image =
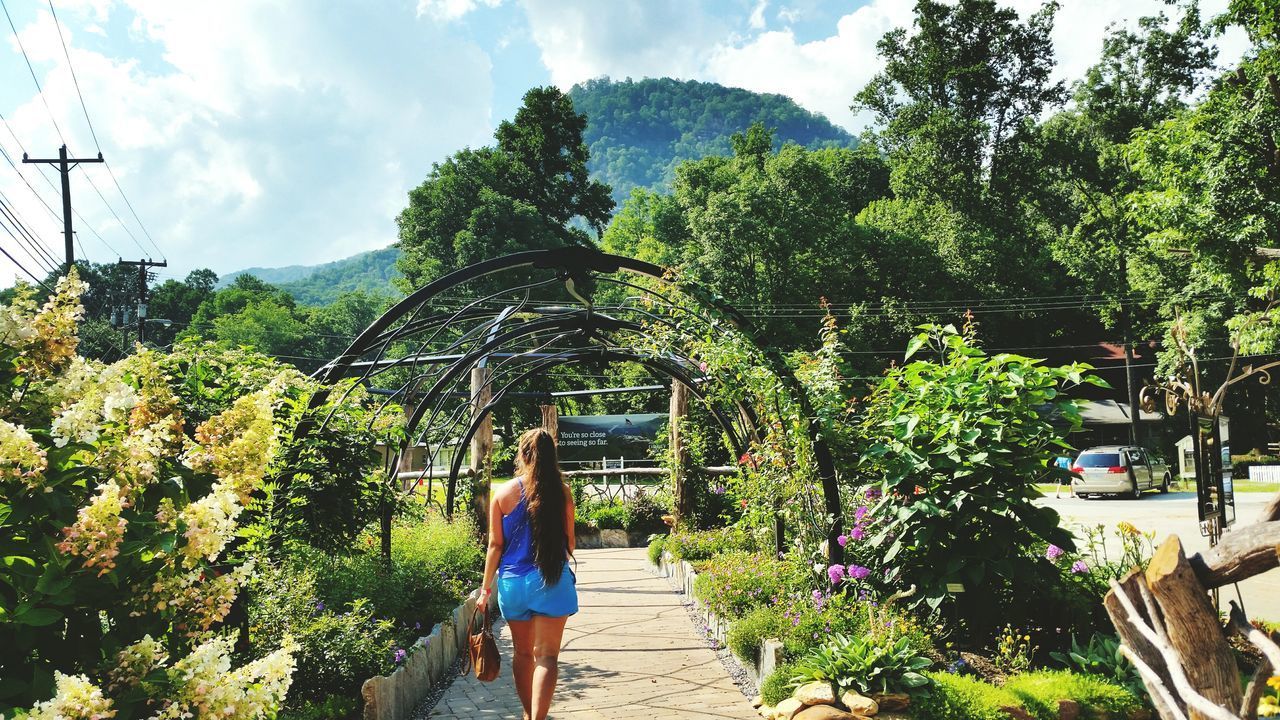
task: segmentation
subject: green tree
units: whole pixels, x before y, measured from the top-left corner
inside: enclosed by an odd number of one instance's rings
[[[401,286],[408,291],[450,271],[478,261],[517,251],[591,243],[591,234],[572,223],[578,220],[597,234],[602,232],[613,206],[608,186],[590,179],[585,165],[589,155],[581,137],[587,120],[573,109],[572,101],[555,87],[530,89],[514,119],[501,124],[496,133],[497,146],[463,150],[434,166],[426,181],[410,192],[408,207],[396,218],[399,227]]]
[[[964,210],[974,210],[984,204],[1001,204],[1000,213],[1016,200],[1016,193],[1032,179],[1024,176],[1025,162],[1035,123],[1040,114],[1065,100],[1064,84],[1049,80],[1054,66],[1051,35],[1057,4],[1051,1],[1021,23],[1015,10],[998,6],[995,0],[962,0],[954,4],[933,0],[918,0],[915,7],[915,32],[900,27],[886,34],[876,46],[886,65],[855,98],[853,109],[873,111],[880,129],[874,139],[891,157],[894,191],[901,196],[939,198]]]

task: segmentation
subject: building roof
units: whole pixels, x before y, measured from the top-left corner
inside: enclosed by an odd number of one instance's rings
[[[1132,422],[1129,404],[1107,399],[1108,400],[1083,400],[1078,402],[1082,419],[1084,425],[1124,425]],[[1139,422],[1157,422],[1163,419],[1162,415],[1139,410]]]

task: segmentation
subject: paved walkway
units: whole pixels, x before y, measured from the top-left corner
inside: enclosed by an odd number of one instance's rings
[[[672,591],[666,580],[650,573],[644,549],[579,550],[577,572],[581,611],[568,622],[560,663],[560,680],[550,715],[551,720],[599,718],[681,718],[698,719],[758,717],[729,678],[716,656],[696,633],[680,596]],[[503,675],[493,683],[480,683],[472,676],[457,679],[431,713],[431,717],[472,718],[522,718],[522,710],[511,679],[511,641],[504,625],[498,639],[503,655]]]

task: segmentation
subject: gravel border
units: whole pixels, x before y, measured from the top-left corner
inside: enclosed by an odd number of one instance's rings
[[[704,618],[691,597],[685,596],[681,589],[677,588],[671,577],[665,577],[668,585],[672,588],[672,592],[682,597],[682,605],[688,614],[692,625],[707,647],[714,651],[722,666],[738,690],[748,699],[754,698],[758,693],[758,688],[737,658],[726,645],[721,644],[712,634],[705,622]],[[654,567],[650,566],[651,572],[661,577]]]
[[[432,715],[432,711],[455,681],[461,676],[463,663],[465,659],[463,653],[459,654],[446,675],[448,682],[441,682],[432,687],[429,693],[425,698],[413,711],[409,716],[409,720],[426,720]],[[493,629],[496,637],[505,621],[499,616],[493,620]]]

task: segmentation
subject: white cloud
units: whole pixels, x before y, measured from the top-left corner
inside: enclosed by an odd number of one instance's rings
[[[76,6],[58,5],[78,78],[104,152],[147,228],[170,260],[170,276],[207,266],[223,273],[245,267],[324,262],[395,241],[394,214],[405,205],[405,192],[424,178],[432,163],[463,146],[489,140],[492,85],[490,58],[476,46],[415,18],[413,7],[318,5],[302,0],[265,4],[194,4],[152,0],[124,0],[99,14],[100,0]],[[90,154],[95,151],[47,8],[18,29],[73,153]],[[91,259],[100,262],[150,251],[102,166],[83,166],[145,248],[136,246],[78,171],[72,175],[74,205],[115,250],[108,250],[77,220],[78,234]],[[28,100],[1,110],[28,151],[45,157],[61,143],[33,86]],[[61,248],[59,224],[6,166],[0,174],[0,188],[33,227],[54,247]],[[108,22],[131,27],[132,38],[116,53],[77,46],[77,34]],[[57,196],[28,167],[27,176],[57,210]],[[7,132],[0,131],[0,144],[16,159],[22,153]],[[155,50],[153,63],[135,58],[139,47]]]
[[[733,30],[727,19],[711,16],[699,4],[676,0],[649,0],[631,3],[590,0],[524,0],[523,4],[533,37],[554,83],[566,89],[572,84],[604,75],[617,78],[658,76],[697,77],[704,66],[709,43],[725,40]]]
[[[711,21],[698,10],[666,2],[638,6],[581,1],[525,0],[526,11],[544,62],[556,83],[564,86],[601,75],[643,77],[668,76],[712,81],[756,91],[784,94],[851,131],[860,132],[871,118],[849,110],[853,97],[882,66],[874,47],[883,34],[894,27],[911,26],[914,4],[903,0],[872,0],[840,18],[832,35],[803,42],[789,29],[763,29],[763,0],[754,5],[750,15],[735,25],[723,19]],[[1136,23],[1136,18],[1170,10],[1164,0],[1070,0],[1059,9],[1053,35],[1058,61],[1056,76],[1069,82],[1078,78],[1098,57],[1107,25],[1114,22]],[[1219,41],[1222,63],[1234,62],[1247,44],[1241,33],[1232,32]],[[792,3],[779,9],[777,18],[785,25],[798,20],[804,10]],[[1006,0],[1024,16],[1040,8],[1042,0]],[[1204,0],[1202,15],[1207,18],[1223,10],[1228,0]]]
[[[493,8],[502,4],[503,0],[419,0],[417,7],[418,16],[427,15],[438,21],[456,21],[481,6]]]

